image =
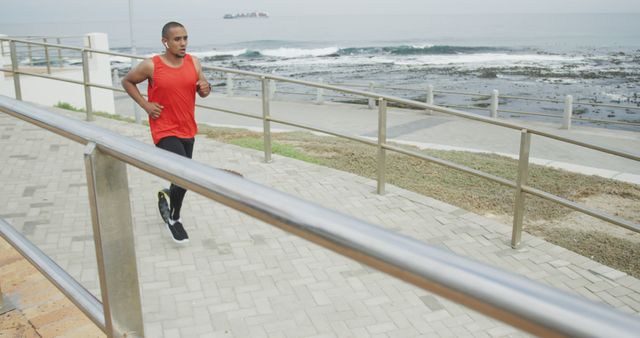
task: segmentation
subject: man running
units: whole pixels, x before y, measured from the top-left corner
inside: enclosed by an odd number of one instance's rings
[[[199,60],[186,53],[188,38],[187,32],[182,24],[175,22],[169,22],[163,26],[161,40],[165,49],[164,53],[145,60],[129,71],[122,81],[123,87],[135,102],[148,113],[149,123],[154,144],[158,147],[192,159],[192,155],[197,127],[194,116],[195,104],[195,92],[201,97],[209,96],[212,87],[204,77]],[[180,215],[180,211],[186,190],[172,183],[169,190],[163,189],[158,194],[158,202],[162,216],[175,242],[181,243],[188,242],[188,235],[183,226]],[[137,84],[148,80],[148,101],[140,94]]]

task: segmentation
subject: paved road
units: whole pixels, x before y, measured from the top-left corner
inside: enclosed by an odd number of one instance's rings
[[[182,217],[191,237],[189,246],[179,246],[170,241],[157,213],[154,192],[167,183],[135,168],[128,168],[146,335],[152,337],[347,337],[467,336],[474,337],[527,336],[522,332],[390,277],[192,193],[187,194]],[[640,311],[640,280],[524,233],[522,249],[513,250],[509,247],[510,227],[444,203],[390,186],[385,196],[376,195],[374,181],[347,173],[278,156],[269,164],[263,163],[261,153],[199,137],[196,142],[195,160],[214,166],[240,171],[248,179],[382,226],[397,232],[637,315]],[[0,216],[11,223],[94,293],[99,293],[81,145],[0,113],[0,182],[4,190],[0,197]],[[148,143],[150,138],[146,127],[98,118],[95,124]],[[80,119],[81,114],[60,112]]]

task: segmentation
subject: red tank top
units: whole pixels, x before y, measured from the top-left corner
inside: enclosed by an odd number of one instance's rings
[[[153,76],[148,87],[148,94],[149,102],[156,102],[164,107],[158,119],[150,119],[149,123],[154,144],[158,143],[163,137],[174,136],[181,138],[193,138],[197,132],[197,127],[194,116],[195,105],[196,83],[199,78],[191,56],[186,54],[180,67],[172,67],[164,63],[160,56],[156,55],[152,59],[154,66]]]

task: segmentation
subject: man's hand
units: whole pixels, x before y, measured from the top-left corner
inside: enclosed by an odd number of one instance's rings
[[[211,91],[211,86],[209,82],[205,80],[199,80],[196,82],[197,90],[198,94],[202,97],[205,97],[209,95]]]
[[[161,105],[155,102],[147,102],[143,107],[151,119],[156,119],[160,117],[161,112],[164,107]]]

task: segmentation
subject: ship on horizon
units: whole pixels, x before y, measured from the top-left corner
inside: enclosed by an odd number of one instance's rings
[[[249,18],[269,18],[268,13],[255,11],[256,12],[250,12],[231,14],[226,14],[222,17],[225,19]]]

